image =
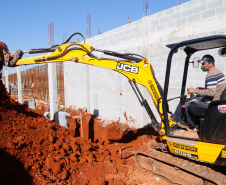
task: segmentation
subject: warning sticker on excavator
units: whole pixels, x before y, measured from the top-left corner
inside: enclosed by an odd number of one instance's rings
[[[180,144],[178,143],[169,142],[171,143],[169,143],[171,147],[172,145],[173,147],[181,149],[190,151],[195,152],[197,152],[197,148],[192,146]]]
[[[152,91],[156,100],[160,99],[159,98],[158,94],[151,80],[149,80],[148,83],[149,84]]]
[[[222,150],[221,156],[222,158],[226,158],[226,151],[224,150]]]

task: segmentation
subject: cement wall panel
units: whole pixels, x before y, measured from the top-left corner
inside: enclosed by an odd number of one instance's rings
[[[201,5],[202,4],[207,3],[212,1],[212,2],[216,0],[200,0]]]
[[[216,12],[216,10],[215,9],[211,9],[206,11],[205,11],[201,13],[201,19],[204,19],[215,16]]]
[[[188,16],[188,22],[191,23],[197,21],[199,21],[201,19],[201,15],[198,13],[190,16]],[[218,11],[220,12],[220,10]],[[221,13],[219,13],[219,14],[220,14]]]
[[[211,9],[215,8],[223,6],[223,2],[224,4],[223,0],[214,0],[216,1],[209,2],[208,5],[208,9],[209,9],[213,10]]]
[[[194,13],[197,14],[195,13],[200,13],[206,11],[207,11],[208,7],[208,5],[206,4],[201,4],[201,5],[194,7]]]
[[[221,15],[225,13],[226,5],[225,3],[223,6],[216,8],[216,16]]]
[[[155,19],[153,20],[152,20],[150,25],[151,27],[156,26],[160,24],[160,19]]]
[[[165,11],[165,16],[167,16],[171,14],[175,13],[176,9],[175,7],[167,9]]]

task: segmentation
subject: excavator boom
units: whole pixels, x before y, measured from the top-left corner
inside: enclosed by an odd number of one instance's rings
[[[164,124],[158,123],[147,101],[143,97],[138,88],[137,83],[147,88],[150,93],[154,103],[159,112],[162,112],[160,86],[155,78],[151,64],[148,60],[138,55],[134,57],[134,54],[123,54],[111,51],[105,50],[96,49],[92,46],[87,44],[74,42],[72,43],[67,43],[56,47],[40,49],[33,49],[28,51],[28,53],[36,53],[51,52],[51,53],[44,55],[26,58],[21,59],[16,62],[15,66],[34,64],[38,64],[55,62],[59,62],[72,61],[72,62],[85,64],[97,66],[113,70],[118,72],[122,74],[128,78],[130,83],[138,98],[142,106],[144,106],[146,110],[152,121],[153,128],[162,135],[164,135]],[[105,54],[113,57],[117,57],[117,59],[107,58],[99,58],[95,56],[92,52],[101,52]],[[159,115],[162,120],[164,116]],[[170,124],[175,124],[172,120]]]

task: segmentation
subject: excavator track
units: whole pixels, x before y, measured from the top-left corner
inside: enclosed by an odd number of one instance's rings
[[[224,174],[217,172],[210,168],[206,166],[203,166],[193,162],[176,157],[172,156],[172,155],[154,150],[153,151],[153,152],[149,154],[138,152],[135,155],[135,159],[136,165],[140,168],[150,172],[155,175],[161,178],[170,184],[178,184],[187,185],[196,184],[201,185],[205,184],[206,185],[208,184],[226,185],[226,177]]]

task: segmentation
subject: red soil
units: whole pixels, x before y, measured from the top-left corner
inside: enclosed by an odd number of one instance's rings
[[[152,145],[156,144],[156,138],[153,134],[151,129],[132,129],[125,125],[120,124],[116,122],[106,125],[92,115],[84,113],[80,110],[68,109],[67,111],[73,116],[82,115],[83,138],[81,135],[81,123],[80,119],[72,119],[68,120],[69,126],[68,130],[49,120],[46,120],[41,114],[44,114],[39,109],[39,114],[23,105],[19,105],[16,101],[12,100],[6,91],[4,85],[0,81],[0,176],[0,184],[26,184],[61,184],[114,185],[121,185],[126,184],[130,185],[141,184],[166,184],[165,182],[140,169],[135,166],[133,158],[122,159],[118,149],[130,146],[135,150],[145,151]]]

